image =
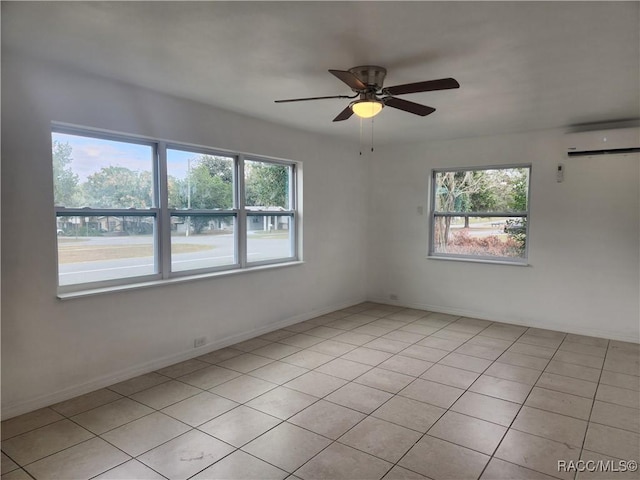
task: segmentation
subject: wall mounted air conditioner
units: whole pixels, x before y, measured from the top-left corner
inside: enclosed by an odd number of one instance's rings
[[[640,152],[640,128],[622,128],[616,129],[583,132],[566,134],[565,138],[567,153],[569,157],[582,156],[589,156],[619,154],[627,154],[635,152]]]

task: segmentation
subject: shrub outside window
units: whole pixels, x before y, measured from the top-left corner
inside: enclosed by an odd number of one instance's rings
[[[430,216],[431,231],[430,238],[429,255],[435,257],[505,262],[523,264],[527,262],[529,220],[529,182],[531,165],[517,165],[513,166],[482,167],[451,169],[433,169],[431,181]]]
[[[197,148],[64,126],[53,126],[52,133],[53,181],[57,236],[58,288],[61,293],[149,281],[297,260],[297,217],[296,200],[297,171],[295,162],[258,158],[247,159],[240,153],[224,153],[207,148]]]

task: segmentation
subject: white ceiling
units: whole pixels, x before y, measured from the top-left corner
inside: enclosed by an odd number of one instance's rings
[[[2,2],[2,49],[59,62],[64,65],[286,125],[317,132],[355,137],[361,128],[355,116],[344,122],[331,121],[349,102],[339,99],[290,104],[273,104],[275,99],[352,93],[347,87],[326,71],[331,68],[345,70],[357,65],[372,64],[388,68],[385,86],[454,76],[461,85],[461,89],[407,95],[402,98],[436,107],[435,114],[422,118],[387,107],[375,120],[376,143],[473,136],[633,119],[640,117],[640,2],[221,2]]]

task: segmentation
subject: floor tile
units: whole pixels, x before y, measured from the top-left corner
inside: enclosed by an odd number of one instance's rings
[[[287,382],[309,371],[308,369],[280,361],[276,361],[261,368],[251,371],[250,375],[273,383],[282,384]]]
[[[192,480],[281,480],[288,476],[288,473],[256,458],[240,450],[235,452],[211,466],[192,478]]]
[[[438,364],[436,364],[430,368],[420,377],[424,379],[464,389],[468,388],[478,377],[478,373]]]
[[[289,345],[278,343],[271,343],[271,344],[261,347],[251,352],[252,354],[257,355],[263,356],[275,360],[279,360],[300,351],[302,348]]]
[[[328,339],[332,338],[343,333],[343,330],[333,328],[325,326],[318,326],[306,332],[306,334],[323,338]]]
[[[381,478],[392,465],[385,461],[339,443],[334,443],[295,472],[296,475],[305,480],[320,479],[343,480],[366,479],[376,479]]]
[[[199,394],[186,399],[163,409],[162,412],[176,419],[193,427],[200,425],[238,406],[236,402],[232,401],[209,392],[203,392]]]
[[[282,359],[282,362],[306,369],[314,369],[334,359],[336,356],[324,354],[314,350],[306,349]]]
[[[361,375],[372,368],[372,366],[340,358],[338,358],[315,369],[315,371],[347,380],[352,380]]]
[[[517,416],[512,426],[513,429],[557,441],[577,448],[581,448],[583,443],[587,427],[587,422],[585,421],[559,414],[524,406]]]
[[[305,322],[301,322],[299,323],[293,324],[283,328],[285,330],[297,333],[302,333],[312,329],[316,327],[314,326],[317,326],[310,322],[309,323]]]
[[[447,355],[447,352],[439,349],[417,345],[411,345],[411,346],[402,351],[402,355],[423,360],[423,361],[436,362],[438,361]]]
[[[422,475],[404,468],[396,465],[384,476],[382,480],[429,480],[428,478]]]
[[[367,417],[349,431],[339,438],[339,442],[375,456],[389,462],[396,463],[418,440],[422,434],[416,431],[373,417]]]
[[[272,362],[273,360],[267,358],[249,353],[245,353],[243,354],[221,362],[217,364],[222,367],[237,371],[241,373],[247,373]]]
[[[18,469],[3,475],[2,476],[2,480],[32,480],[33,478],[27,472],[22,469]]]
[[[531,386],[517,382],[486,375],[481,375],[469,389],[471,391],[513,402],[520,403],[524,402],[531,389]]]
[[[51,406],[51,409],[67,417],[69,417],[92,409],[117,400],[123,397],[119,394],[109,389],[100,389]]]
[[[392,397],[392,394],[362,385],[349,383],[327,396],[326,400],[358,411],[366,414],[370,413]]]
[[[184,433],[190,429],[188,426],[160,412],[156,412],[110,431],[102,435],[105,440],[132,456],[137,456],[167,441]]]
[[[505,350],[514,343],[509,340],[505,340],[488,336],[484,336],[481,331],[481,333],[470,339],[466,344],[473,345],[478,345],[493,348]]]
[[[581,460],[588,462],[594,462],[593,465],[597,462],[609,462],[608,465],[610,469],[617,468],[617,471],[611,471],[607,474],[597,470],[590,472],[586,470],[578,473],[577,478],[580,480],[601,480],[606,477],[609,480],[638,480],[638,472],[627,469],[622,472],[620,459],[583,449],[581,456]]]
[[[157,410],[161,409],[202,392],[200,389],[175,380],[169,381],[138,393],[131,396],[132,399]]]
[[[496,361],[497,362],[543,371],[550,361],[548,359],[522,354],[507,351],[500,356]]]
[[[270,344],[271,342],[263,339],[257,338],[253,338],[248,340],[232,345],[232,348],[246,352],[251,352],[257,349]],[[309,326],[306,328],[314,328]],[[299,327],[303,325],[298,324]],[[286,328],[289,329],[289,327]]]
[[[429,435],[435,437],[484,453],[488,455],[492,455],[507,430],[507,428],[500,425],[451,411],[449,411],[442,416],[428,432]]]
[[[408,398],[400,396],[394,396],[371,414],[372,416],[424,433],[445,413],[445,409]]]
[[[32,475],[39,480],[49,479],[53,480],[90,478],[102,473],[130,459],[130,457],[100,438],[95,437],[86,441],[26,466],[26,470]]]
[[[618,355],[608,354],[604,365],[604,369],[607,370],[631,375],[640,376],[640,354],[636,353],[632,354],[624,354]]]
[[[633,408],[640,409],[640,396],[637,391],[606,385],[599,384],[595,398],[598,400],[616,404]]]
[[[347,381],[333,376],[324,374],[316,371],[311,371],[283,385],[284,386],[316,397],[321,398],[336,390],[347,383]]]
[[[95,480],[166,480],[165,478],[145,465],[135,460],[131,460],[92,479]]]
[[[276,330],[260,336],[259,338],[273,342],[277,342],[282,339],[295,335],[295,333],[287,330],[279,329],[281,330]],[[327,320],[330,321],[332,320]]]
[[[520,404],[468,391],[467,391],[454,403],[450,410],[489,421],[504,426],[508,427],[511,423],[520,409]]]
[[[411,345],[410,343],[403,342],[382,337],[380,337],[364,345],[364,347],[382,351],[390,353],[395,354],[400,352]]]
[[[492,458],[479,480],[552,480],[556,477],[551,477],[542,473],[519,466],[496,458]]]
[[[421,379],[417,379],[404,389],[398,393],[400,395],[443,408],[449,408],[464,392],[464,390],[457,388]]]
[[[279,468],[291,473],[301,466],[330,444],[330,440],[291,424],[284,422],[243,447],[243,450]]]
[[[488,375],[518,382],[533,386],[541,375],[541,371],[528,368],[510,365],[496,362],[487,369],[484,373]]]
[[[381,363],[391,357],[392,353],[385,352],[364,347],[359,347],[343,355],[341,358],[371,366],[375,366]]]
[[[152,387],[171,380],[171,378],[159,374],[155,372],[151,372],[110,386],[108,388],[124,396],[128,396],[141,391]]]
[[[277,387],[277,384],[253,377],[247,375],[243,375],[210,389],[211,392],[239,403],[244,403],[272,389]]]
[[[475,451],[426,435],[401,459],[398,465],[419,473],[433,479],[459,479],[478,478],[490,457]]]
[[[64,417],[50,408],[44,408],[9,419],[1,422],[1,437],[2,441],[10,438],[58,421]]]
[[[168,377],[175,378],[194,372],[202,368],[209,366],[210,365],[206,362],[195,359],[191,359],[167,367],[156,371],[157,373]]]
[[[551,359],[556,352],[556,348],[551,348],[535,345],[531,345],[517,342],[507,349],[507,352],[517,353],[522,354],[529,355],[541,358],[547,359]]]
[[[602,424],[609,426],[632,431],[640,434],[640,411],[634,408],[627,407],[610,403],[607,403],[595,400],[591,414],[590,422]]]
[[[554,338],[556,339],[563,340],[567,335],[566,333],[553,330],[544,329],[532,327],[530,327],[524,335],[532,335],[540,337]]]
[[[232,446],[225,443],[197,430],[191,430],[138,457],[138,460],[168,478],[177,479],[187,479],[235,450]]]
[[[566,351],[558,350],[552,359],[562,362],[575,364],[592,368],[601,369],[604,363],[604,357],[600,357],[578,353],[575,353]]]
[[[545,370],[547,372],[593,382],[598,382],[600,376],[601,370],[582,366],[574,364],[561,362],[555,360],[551,360]]]
[[[321,400],[316,403],[306,408],[289,419],[288,422],[324,436],[335,440],[367,416],[352,409],[341,406],[324,400]]]
[[[552,476],[569,480],[574,478],[574,472],[558,472],[558,461],[562,460],[575,462],[579,459],[580,449],[569,446],[562,443],[510,429],[503,440],[495,454],[497,458]]]
[[[371,335],[375,337],[381,336],[393,330],[393,328],[376,326],[369,324],[355,328],[352,333]]]
[[[609,342],[605,339],[593,337],[574,334],[566,334],[566,340],[571,342],[580,343],[586,345],[590,345],[600,347],[607,347]]]
[[[640,460],[640,434],[633,432],[599,424],[594,423],[590,423],[587,432],[586,438],[584,444],[584,449],[612,456],[626,460]]]
[[[528,328],[519,326],[500,323],[497,322],[482,331],[482,335],[498,338],[500,339],[514,341],[520,337]]]
[[[388,392],[393,393],[397,393],[414,380],[414,377],[391,371],[380,368],[373,368],[354,380],[354,382]]]
[[[489,360],[495,360],[506,350],[501,347],[491,347],[469,343],[465,343],[465,344],[459,347],[454,351],[457,353],[477,357]]]
[[[202,389],[209,389],[226,382],[234,378],[241,376],[242,374],[236,371],[213,365],[209,366],[178,378],[179,381]]]
[[[316,397],[294,390],[284,387],[278,387],[248,402],[246,405],[262,412],[284,420],[288,418],[314,403],[318,400]]]
[[[240,406],[200,426],[198,429],[228,443],[237,447],[240,447],[279,424],[281,420],[248,407],[244,406]]]
[[[344,343],[360,346],[373,340],[378,337],[372,335],[366,334],[349,331],[335,337],[331,340],[338,341]]]
[[[588,398],[594,398],[598,384],[594,382],[590,382],[574,378],[553,374],[545,371],[540,377],[536,384],[536,386],[548,389],[585,397]]]
[[[1,469],[0,474],[3,475],[11,471],[15,470],[19,468],[19,465],[12,461],[8,456],[3,453],[1,453]]]
[[[585,420],[589,419],[592,403],[591,399],[545,389],[534,387],[524,405]]]
[[[62,450],[82,442],[94,436],[91,432],[66,419],[59,421],[14,437],[2,442],[2,450],[13,460],[20,465],[25,465]]]
[[[417,345],[444,350],[450,352],[461,346],[465,342],[462,340],[455,340],[437,337],[433,336],[429,336],[418,342],[417,341]]]
[[[398,330],[395,330],[386,334],[380,338],[384,338],[401,342],[411,344],[424,340],[425,336],[420,334]]]
[[[399,330],[422,335],[427,336],[432,334],[438,331],[438,327],[429,326],[424,324],[418,323],[412,323],[400,328]]]
[[[334,340],[327,340],[310,347],[305,351],[310,352],[318,352],[325,355],[329,356],[334,357],[340,356],[358,347],[352,344]],[[305,365],[299,365],[308,368],[312,368]],[[286,360],[289,361],[290,357]]]
[[[380,364],[377,368],[381,368],[416,377],[420,375],[433,365],[433,363],[418,359],[401,355],[394,355]]]
[[[289,337],[283,339],[278,342],[283,343],[289,345],[301,348],[307,348],[323,341],[322,338],[310,335],[307,335],[303,333],[299,333],[299,334]]]
[[[541,346],[554,349],[559,347],[562,342],[562,338],[552,338],[544,336],[538,336],[531,334],[527,333],[518,338],[517,343],[523,343],[533,345]]]
[[[600,383],[603,384],[629,389],[637,391],[640,391],[640,377],[631,375],[603,370],[602,375],[600,379]]]
[[[460,340],[464,342],[468,341],[469,339],[473,338],[474,334],[468,333],[452,330],[445,328],[436,331],[431,335],[435,337],[448,339],[453,340]]]
[[[72,420],[87,429],[96,434],[101,434],[135,420],[153,412],[151,408],[128,398],[123,398],[116,401],[74,416]]]
[[[453,352],[452,352],[437,362],[440,364],[471,371],[478,373],[482,373],[492,364],[491,360],[482,359]]]
[[[563,351],[581,354],[593,355],[599,357],[604,358],[606,353],[607,349],[606,347],[602,347],[591,345],[584,345],[586,344],[572,342],[567,339],[559,346],[559,351]]]

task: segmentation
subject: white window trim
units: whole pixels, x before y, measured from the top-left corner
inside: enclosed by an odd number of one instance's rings
[[[300,188],[301,162],[231,151],[184,143],[172,142],[146,137],[124,134],[52,121],[51,132],[145,145],[153,147],[154,206],[147,209],[80,208],[54,207],[54,217],[67,216],[150,216],[155,218],[154,245],[154,259],[156,274],[66,285],[60,285],[58,274],[57,297],[63,299],[140,288],[215,277],[238,273],[302,264],[301,255],[301,235]],[[245,205],[244,174],[244,160],[261,162],[291,167],[289,186],[290,208],[277,214],[290,217],[291,256],[252,262],[247,260],[247,216],[263,215],[269,212],[254,211],[248,212]],[[167,149],[174,149],[201,154],[222,156],[232,158],[234,162],[234,203],[233,208],[224,210],[174,209],[168,207]],[[171,242],[170,219],[172,215],[188,216],[188,214],[214,216],[235,216],[234,242],[236,256],[234,264],[171,272]],[[58,271],[58,256],[56,252],[56,271]]]
[[[525,164],[508,164],[480,166],[432,168],[429,185],[429,234],[427,258],[435,260],[449,260],[474,263],[520,266],[529,266],[529,260],[530,204],[531,184],[532,166],[529,162]],[[522,212],[438,212],[434,209],[436,205],[435,196],[436,190],[435,186],[437,173],[446,172],[455,172],[514,169],[515,168],[525,168],[529,170],[529,181],[527,187],[527,210]],[[440,216],[462,217],[466,216],[473,217],[510,217],[527,218],[526,227],[526,238],[524,258],[456,254],[435,252],[434,232],[435,228],[435,218]]]

